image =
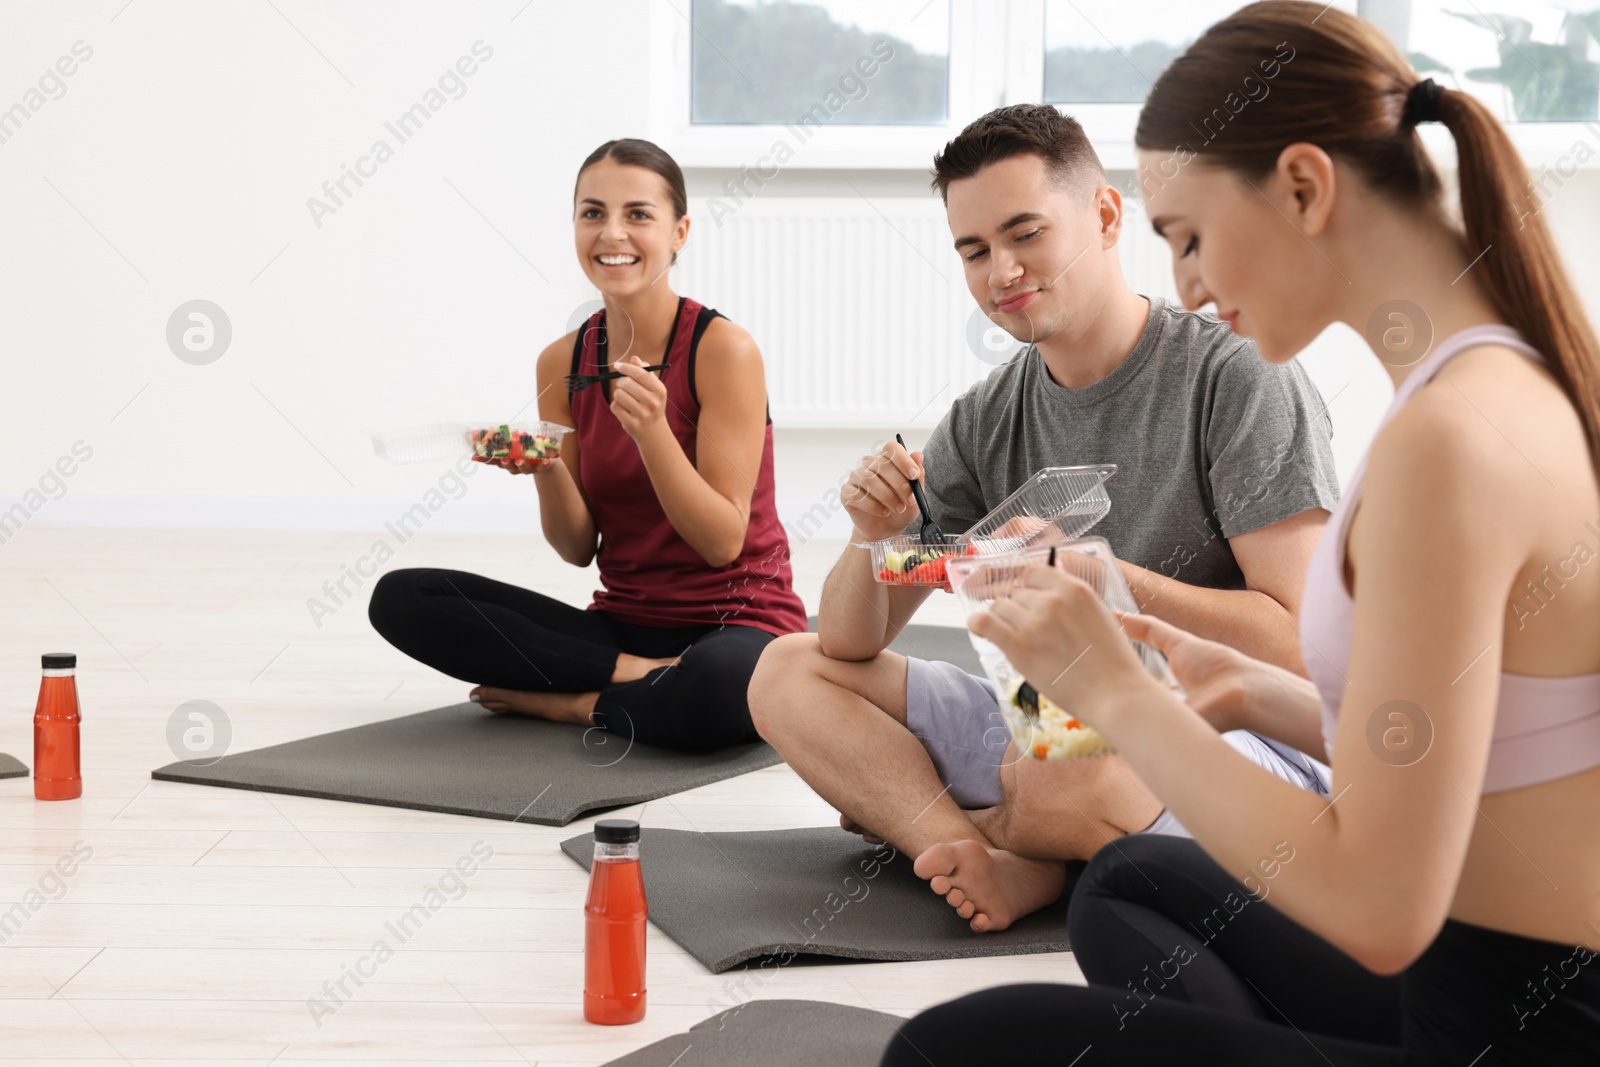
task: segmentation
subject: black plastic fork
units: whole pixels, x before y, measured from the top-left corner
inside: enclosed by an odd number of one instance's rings
[[[919,540],[925,546],[942,548],[947,546],[947,539],[938,525],[933,521],[920,479],[912,479],[910,482],[914,496],[923,520],[919,533]],[[901,435],[897,432],[896,441],[910,453]]]
[[[1039,715],[1039,702],[1040,696],[1036,689],[1027,681],[1023,681],[1017,692],[1017,703],[1030,719],[1037,719]],[[1057,547],[1052,545],[1049,551],[1047,562],[1047,566],[1054,568],[1056,563],[1057,553]]]
[[[566,383],[569,394],[580,392],[592,385],[605,381],[612,381],[624,376],[620,371],[606,371],[599,374],[590,374],[574,373],[566,376]],[[661,364],[646,366],[641,369],[648,371],[664,371],[671,365],[665,362]]]

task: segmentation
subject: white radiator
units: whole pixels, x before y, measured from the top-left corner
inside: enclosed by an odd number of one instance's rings
[[[764,354],[772,418],[781,427],[925,428],[934,424],[958,395],[993,368],[969,348],[968,327],[975,308],[938,198],[790,198],[758,195],[737,204],[729,197],[691,202],[693,229],[673,278],[677,290],[721,311],[752,334]],[[1171,288],[1167,254],[1136,214],[1122,252],[1130,283],[1139,291],[1167,293]]]

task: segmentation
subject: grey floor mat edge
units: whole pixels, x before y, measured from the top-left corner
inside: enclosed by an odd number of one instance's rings
[[[641,745],[628,748],[634,758],[624,767],[598,774],[573,762],[584,758],[588,735],[578,728],[530,720],[483,719],[476,705],[459,704],[340,729],[224,756],[201,765],[181,760],[152,770],[151,779],[540,825],[563,826],[586,813],[630,806],[781,764],[778,753],[760,741],[709,753],[676,753]],[[535,786],[518,795],[524,774],[536,782],[545,774],[559,787],[547,794]],[[451,764],[483,769],[481,775],[450,775]]]
[[[777,998],[752,1000],[702,1020],[687,1030],[664,1037],[609,1062],[604,1067],[676,1067],[692,1047],[701,1049],[692,1062],[696,1067],[745,1067],[755,1061],[766,1067],[815,1067],[819,1062],[829,1067],[877,1067],[883,1051],[905,1020],[889,1013],[827,1001]]]
[[[886,935],[883,927],[825,928],[799,927],[775,921],[774,906],[782,911],[785,893],[816,891],[815,876],[831,877],[842,869],[836,860],[854,861],[853,843],[833,826],[715,833],[647,827],[645,838],[646,888],[652,899],[651,923],[712,973],[719,974],[758,959],[790,955],[818,959],[894,962],[1067,952],[1071,948],[1065,925],[1065,901],[1079,864],[1069,865],[1069,883],[1060,900],[1001,933],[973,934],[960,922],[943,923],[947,907],[919,880],[907,878],[909,868],[879,885],[905,908],[905,922]],[[718,890],[713,873],[720,865],[713,852],[749,879],[776,876],[771,898],[751,899],[736,884],[732,895]],[[561,841],[561,851],[580,868],[588,869],[593,836],[586,833]],[[724,920],[707,925],[703,911],[707,900],[726,911]],[[842,902],[832,914],[844,911]]]

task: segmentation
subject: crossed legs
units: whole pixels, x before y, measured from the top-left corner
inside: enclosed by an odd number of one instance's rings
[[[820,796],[840,811],[843,826],[885,841],[914,859],[915,870],[978,932],[1001,929],[1060,896],[1065,876],[1063,860],[1087,858],[1108,840],[1151,824],[1162,808],[1120,759],[1109,757],[1067,765],[1048,765],[1020,758],[1009,747],[999,772],[1002,803],[978,811],[961,808],[923,744],[908,725],[907,659],[888,651],[864,662],[836,661],[823,656],[814,633],[779,638],[765,649],[750,686],[750,709],[758,731]]]

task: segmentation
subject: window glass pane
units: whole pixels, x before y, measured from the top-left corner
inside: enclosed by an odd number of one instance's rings
[[[1208,27],[1242,7],[1240,0],[1144,0],[1115,4],[1092,4],[1087,0],[1046,0],[1044,100],[1055,103],[1142,103],[1154,81],[1178,55]],[[1329,6],[1354,12],[1358,0],[1335,0]]]
[[[949,115],[950,0],[692,0],[691,121],[697,124],[945,124]]]
[[[1047,0],[1045,30],[1045,101],[1063,103],[1108,102],[1142,102],[1155,79],[1179,53],[1213,23],[1239,9],[1239,0],[1149,0],[1120,4],[1091,4],[1082,0]]]
[[[1600,118],[1600,4],[1597,0],[1361,0],[1361,13],[1384,28],[1406,53],[1417,71],[1452,89],[1467,91],[1485,102],[1504,121],[1580,121]]]

